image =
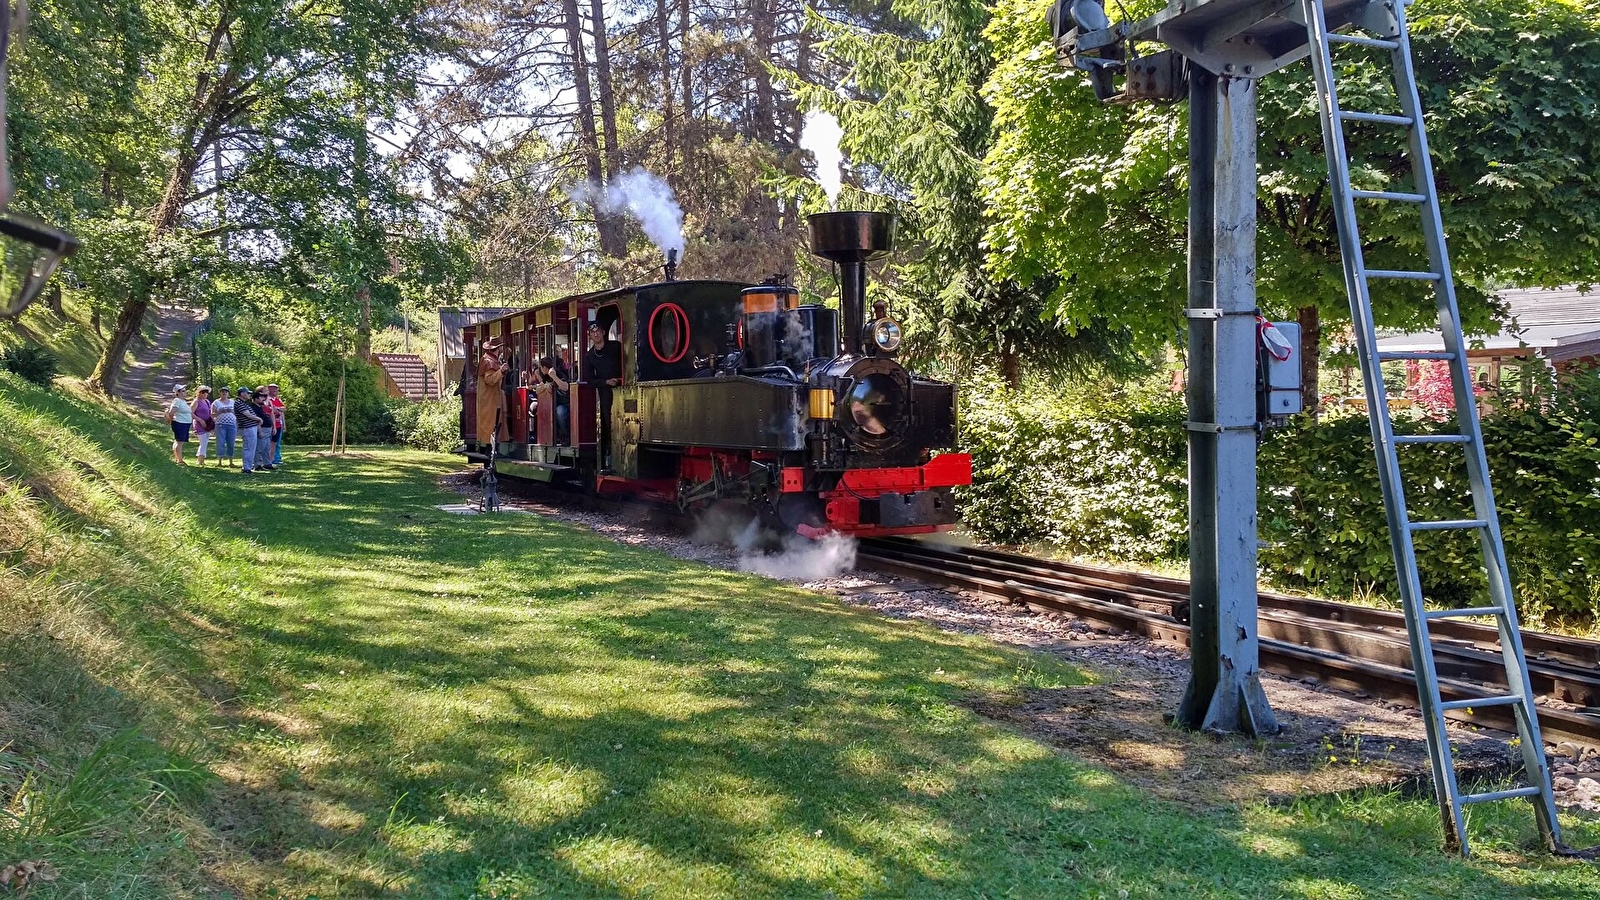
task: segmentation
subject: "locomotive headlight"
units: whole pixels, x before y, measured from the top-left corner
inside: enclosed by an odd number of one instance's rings
[[[883,318],[876,321],[872,327],[872,339],[879,350],[886,352],[893,352],[901,345],[903,333],[900,324],[892,319],[888,318]]]

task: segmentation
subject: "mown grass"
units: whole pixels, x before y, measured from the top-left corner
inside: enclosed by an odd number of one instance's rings
[[[1381,793],[1198,813],[1152,800],[1107,774],[973,715],[964,702],[1070,689],[1088,676],[1048,659],[860,611],[753,576],[710,570],[531,516],[461,517],[435,510],[447,457],[379,450],[339,460],[291,453],[286,470],[260,478],[169,465],[158,427],[0,375],[0,744],[0,863],[44,858],[63,874],[29,896],[472,897],[1600,897],[1600,876],[1590,864],[1555,861],[1537,852],[1526,805],[1474,816],[1475,861],[1443,856],[1432,802]],[[1600,827],[1569,822],[1573,843],[1600,841]]]

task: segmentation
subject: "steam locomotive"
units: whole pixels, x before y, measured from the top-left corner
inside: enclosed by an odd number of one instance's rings
[[[892,251],[894,217],[871,212],[834,212],[809,217],[812,252],[840,266],[841,310],[800,302],[799,291],[777,279],[758,285],[712,280],[673,280],[650,284],[577,295],[465,327],[463,450],[472,459],[485,460],[490,448],[469,425],[481,386],[472,375],[485,342],[493,341],[508,370],[502,382],[506,414],[492,454],[499,474],[571,485],[587,491],[676,504],[685,511],[728,502],[747,507],[771,525],[814,538],[833,532],[862,536],[923,533],[948,529],[958,520],[952,488],[972,481],[969,455],[935,452],[955,445],[956,385],[915,375],[895,360],[902,329],[886,315],[865,321],[866,264]],[[592,324],[620,347],[621,377],[611,393],[609,423],[597,421],[601,398],[586,380],[582,337]],[[571,378],[567,404],[557,406],[537,391],[538,359],[563,359]]]

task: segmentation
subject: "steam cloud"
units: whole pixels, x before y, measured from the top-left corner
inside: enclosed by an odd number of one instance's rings
[[[830,208],[835,207],[841,188],[841,167],[843,159],[840,144],[843,133],[837,118],[830,113],[823,111],[812,111],[805,114],[800,142],[801,148],[812,153],[816,161],[816,177],[829,199]]]
[[[588,181],[569,186],[565,192],[576,203],[593,207],[598,213],[614,215],[626,213],[639,222],[648,238],[664,253],[675,251],[681,255],[684,245],[682,232],[684,215],[671,188],[664,180],[640,167],[635,167],[606,185],[599,185]]]
[[[785,536],[781,549],[772,553],[741,553],[739,564],[741,570],[784,580],[811,581],[835,577],[855,567],[858,544],[854,538],[832,533],[814,542],[793,534]]]
[[[700,543],[726,543],[738,550],[738,569],[777,579],[806,582],[836,577],[854,568],[857,555],[857,540],[833,533],[813,542],[796,534],[783,535],[778,546],[771,546],[772,534],[762,532],[759,520],[742,521],[715,509],[700,517],[691,539]]]

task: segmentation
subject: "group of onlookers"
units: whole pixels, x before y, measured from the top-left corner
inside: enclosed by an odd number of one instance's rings
[[[184,386],[177,386],[166,410],[166,419],[173,431],[172,453],[175,463],[185,466],[184,449],[192,434],[198,439],[197,462],[204,466],[212,439],[216,441],[217,466],[233,466],[236,439],[241,445],[240,466],[245,474],[273,470],[282,464],[282,444],[285,427],[285,406],[276,383],[253,389],[241,386],[233,397],[227,387],[220,388],[214,400],[209,386],[200,385],[192,402]]]

